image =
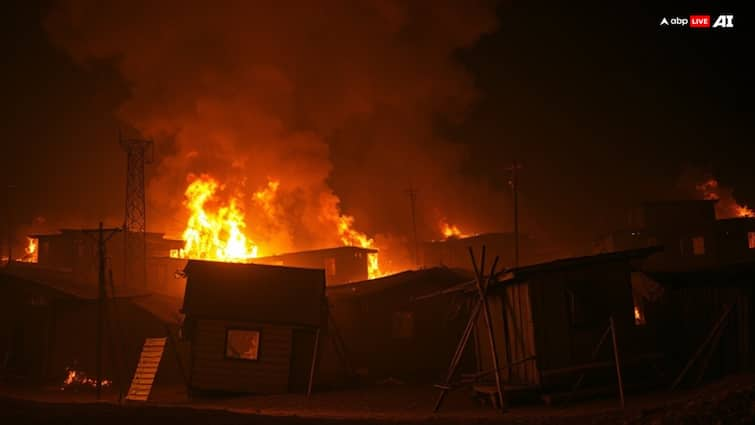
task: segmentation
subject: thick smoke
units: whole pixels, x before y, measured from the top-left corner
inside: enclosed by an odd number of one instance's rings
[[[45,24],[53,40],[81,64],[100,59],[116,59],[123,78],[130,84],[130,97],[118,113],[124,122],[158,143],[148,188],[150,229],[179,236],[187,217],[182,204],[188,176],[208,173],[224,184],[224,190],[248,200],[272,179],[281,181],[276,193],[277,209],[271,212],[245,204],[252,238],[274,241],[277,251],[339,245],[336,233],[322,226],[324,208],[355,216],[355,227],[391,245],[404,245],[410,234],[409,202],[405,190],[410,183],[420,190],[419,217],[421,238],[437,237],[437,214],[470,222],[485,206],[479,202],[488,189],[458,176],[464,153],[460,145],[442,139],[435,130],[439,122],[459,122],[477,96],[472,78],[454,58],[455,52],[471,45],[497,25],[492,3],[460,1],[407,2],[384,0],[360,1],[224,1],[220,2],[154,1],[103,2],[93,1],[62,1],[54,6]]]

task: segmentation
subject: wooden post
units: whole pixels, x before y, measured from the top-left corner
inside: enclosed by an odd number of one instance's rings
[[[319,343],[321,328],[318,327],[316,331],[313,352],[311,367],[308,385],[307,390],[307,399],[311,396],[317,361],[319,348]]]
[[[165,327],[168,338],[168,340],[173,347],[176,358],[178,368],[187,391],[187,395],[190,394],[190,387],[188,378],[185,371],[179,350],[178,344],[168,324],[166,324]]]
[[[620,401],[622,409],[626,408],[625,407],[625,403],[623,383],[621,372],[620,362],[614,320],[612,315],[609,319],[613,345],[614,357],[615,363],[618,382],[619,390]]]
[[[612,332],[612,328],[609,322],[609,325],[604,332],[600,338],[598,343],[591,354],[591,362],[595,361],[599,353],[601,348],[608,336]],[[578,389],[585,377],[584,371],[578,378],[573,386],[571,391],[567,397],[566,402],[570,401],[573,395]]]
[[[103,223],[100,221],[98,236],[98,292],[97,317],[96,360],[96,371],[97,375],[96,388],[96,399],[101,400],[102,374],[102,350],[103,340],[105,304],[105,245],[103,229]]]
[[[486,324],[492,359],[494,367],[496,386],[498,394],[499,408],[502,409],[504,408],[503,386],[500,374],[498,357],[492,325],[492,321],[487,300],[486,289],[488,288],[483,287],[482,276],[485,259],[485,247],[483,244],[481,263],[481,270],[478,270],[477,266],[474,260],[474,255],[471,247],[468,249],[474,266],[477,284],[477,289],[481,300],[481,304]]]

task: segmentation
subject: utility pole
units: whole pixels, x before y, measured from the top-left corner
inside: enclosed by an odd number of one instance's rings
[[[124,139],[119,131],[119,142],[127,155],[127,168],[124,231],[124,283],[134,286],[146,286],[146,211],[145,188],[145,165],[152,162],[154,155],[154,144],[152,140],[130,139]],[[150,153],[149,158],[147,154],[148,149]]]
[[[97,400],[101,400],[101,388],[103,376],[102,369],[102,356],[105,321],[106,319],[106,280],[105,276],[106,262],[106,244],[112,237],[116,233],[123,229],[115,228],[104,229],[101,221],[97,232],[98,271],[98,296],[97,311],[96,370],[97,375],[96,388],[96,394]],[[110,233],[106,237],[105,233],[106,231]],[[90,229],[83,232],[92,232]],[[116,356],[116,353],[111,354]]]
[[[12,248],[14,241],[13,214],[12,214],[13,208],[11,204],[11,190],[17,187],[14,185],[6,185],[6,208],[7,230],[7,247],[8,257],[7,261],[6,266],[10,266],[12,262]]]
[[[520,263],[520,245],[518,212],[518,171],[521,167],[516,160],[512,162],[512,166],[506,169],[511,171],[511,177],[510,184],[512,188],[513,198],[514,244],[514,267],[518,267]]]
[[[416,222],[416,200],[417,192],[414,188],[410,182],[410,186],[407,191],[410,200],[412,223],[413,234],[414,250],[414,258],[415,266],[418,267],[420,266],[419,261],[419,246]]]

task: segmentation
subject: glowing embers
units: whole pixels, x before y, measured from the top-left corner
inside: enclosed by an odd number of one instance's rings
[[[202,175],[189,184],[185,192],[185,205],[191,213],[182,237],[185,242],[184,249],[175,254],[187,258],[232,262],[245,262],[258,255],[258,246],[243,233],[246,226],[244,215],[237,204],[238,200],[231,196],[227,202],[218,202],[216,194],[219,188],[217,181],[206,175]]]
[[[68,390],[91,389],[97,387],[97,379],[95,378],[88,377],[85,372],[71,368],[66,368],[66,376],[61,386],[61,390]],[[101,387],[106,388],[112,386],[112,381],[108,379],[102,379]]]

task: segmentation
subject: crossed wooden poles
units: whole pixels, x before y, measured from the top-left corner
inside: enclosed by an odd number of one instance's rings
[[[486,248],[483,244],[479,267],[471,247],[469,248],[469,252],[475,275],[475,281],[478,297],[477,301],[471,310],[469,319],[451,361],[444,383],[436,386],[441,389],[433,411],[437,412],[447,393],[452,387],[452,381],[455,375],[466,346],[472,333],[480,311],[482,311],[486,325],[493,362],[493,369],[495,378],[498,406],[502,410],[504,405],[503,386],[499,368],[498,356],[491,321],[491,317],[487,299],[487,290],[495,280],[499,256],[495,257],[488,275],[484,277]]]

